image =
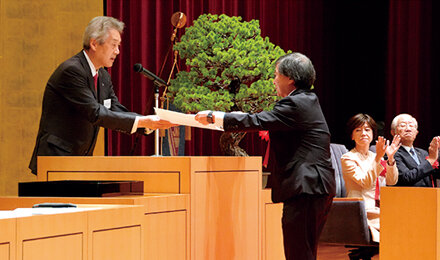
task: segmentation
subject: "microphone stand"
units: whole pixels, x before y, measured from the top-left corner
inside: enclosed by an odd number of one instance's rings
[[[155,132],[155,154],[152,156],[161,156],[160,153],[160,142],[159,129],[156,129]],[[155,108],[159,108],[159,89],[160,85],[157,81],[153,81],[154,85],[154,92],[155,104]],[[139,136],[141,135],[137,134],[135,139],[134,144],[131,149],[130,154],[131,156],[135,154],[134,153],[140,140]],[[147,110],[143,113],[146,114]]]
[[[161,77],[168,59],[169,55],[173,50],[177,35],[177,30],[183,27],[186,23],[186,16],[180,12],[173,13],[172,22],[174,29],[170,38],[171,41],[167,52],[165,56],[159,73],[159,77]],[[175,68],[177,67],[177,71],[179,71],[179,68],[177,64],[177,59],[178,52],[174,50],[174,57],[172,67],[167,80],[167,85],[169,85],[172,76]],[[160,130],[158,129],[155,133],[155,151],[160,151],[159,150],[160,138]],[[167,103],[167,108],[169,108],[169,100],[166,99],[166,95],[168,86],[165,86],[162,98],[161,97],[162,103],[161,108],[165,108],[164,107],[165,100]],[[156,108],[159,108],[159,91],[158,87],[154,81],[156,86],[155,95],[155,102]],[[157,152],[156,152],[156,156],[161,156]],[[176,17],[180,17],[177,19],[176,21]]]
[[[155,155],[153,156],[161,156],[160,153],[159,145],[160,145],[159,129],[156,129],[155,132]],[[155,87],[154,92],[155,104],[155,108],[159,108],[159,85],[155,80],[154,82]]]
[[[184,27],[186,23],[186,15],[181,12],[175,12],[171,18],[171,22],[174,28],[171,38],[171,43],[168,50],[160,70],[159,76],[160,78],[165,67],[166,62],[170,53],[174,46],[177,34],[177,29]],[[155,154],[152,156],[161,156],[160,151],[160,131],[158,128],[155,132]],[[155,102],[155,107],[159,109],[159,92],[160,94],[159,88],[160,86],[158,82],[154,81],[153,82],[155,86],[154,92]],[[171,71],[168,78],[167,85],[170,81],[175,67],[179,72],[179,68],[177,64],[177,59],[178,52],[174,50],[174,59]],[[133,156],[140,139],[138,134],[135,139],[134,144],[129,154]],[[163,96],[163,100],[165,101],[167,86],[165,86]],[[143,113],[146,114],[147,110]]]

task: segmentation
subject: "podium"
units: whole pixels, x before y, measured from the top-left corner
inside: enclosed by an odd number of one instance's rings
[[[204,260],[209,259],[262,259],[260,250],[262,231],[260,195],[262,184],[261,157],[113,157],[95,156],[93,157],[38,157],[38,181],[75,180],[136,180],[144,182],[144,192],[149,194],[153,193],[170,194],[189,194],[190,199],[189,222],[190,229],[187,235],[190,250],[188,259]]]
[[[380,242],[380,259],[411,259],[436,260],[440,259],[440,189],[436,188],[408,187],[381,187],[381,202],[380,231],[381,235]]]

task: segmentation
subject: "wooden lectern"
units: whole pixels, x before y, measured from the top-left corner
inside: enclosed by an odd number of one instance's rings
[[[434,188],[408,187],[381,187],[381,194],[380,239],[380,259],[406,259],[411,260],[415,259],[432,260],[440,260],[440,189]]]
[[[144,181],[144,193],[175,193],[190,194],[190,228],[188,236],[190,243],[190,259],[202,260],[213,259],[233,259],[248,260],[261,259],[260,247],[261,243],[261,214],[260,193],[262,184],[261,157],[106,157],[96,156],[92,157],[38,157],[38,181],[67,180],[139,180]],[[163,224],[164,229],[169,228]]]

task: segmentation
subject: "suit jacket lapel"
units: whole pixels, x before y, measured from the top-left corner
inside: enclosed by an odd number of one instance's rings
[[[95,90],[94,80],[92,75],[90,67],[82,50],[78,55],[80,59],[81,64],[86,73],[88,81],[89,88],[90,88],[96,100],[97,99],[98,101],[98,96]],[[99,75],[98,77],[98,83],[99,81]]]
[[[99,73],[100,71],[100,69],[98,69],[98,78],[97,82],[96,91],[97,93],[96,94],[98,102],[101,103],[101,88],[100,90],[101,82],[101,74]]]
[[[416,168],[418,166],[414,159],[411,155],[405,148],[401,146],[402,147],[398,148],[402,150],[402,154],[405,159],[405,160],[409,166]],[[420,159],[418,155],[419,160],[420,162]],[[418,154],[418,152],[415,153]]]
[[[426,187],[433,187],[434,184],[431,180],[432,176],[432,174],[429,175],[423,178],[423,182],[424,182]],[[418,159],[419,159],[420,165],[424,159],[425,161],[425,158],[422,158],[421,151],[420,153],[419,148],[415,148],[414,146],[415,153]]]
[[[421,157],[421,154],[418,149],[419,148],[415,148],[414,146],[415,153],[417,157],[418,158],[420,163],[422,163],[422,159],[425,159]]]

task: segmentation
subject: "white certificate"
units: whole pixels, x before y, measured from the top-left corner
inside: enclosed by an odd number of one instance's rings
[[[195,114],[186,114],[178,112],[171,111],[158,108],[154,108],[156,113],[156,115],[160,117],[160,119],[168,121],[174,124],[176,124],[194,127],[209,129],[214,130],[222,131],[224,130],[218,127],[217,127],[213,124],[204,125],[195,120]]]

